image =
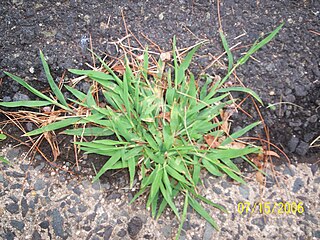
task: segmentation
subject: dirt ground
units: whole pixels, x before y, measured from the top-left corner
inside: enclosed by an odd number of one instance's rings
[[[194,67],[197,71],[205,69],[211,62],[223,52],[219,38],[219,27],[217,1],[152,1],[100,1],[96,0],[86,1],[75,0],[65,1],[32,1],[14,0],[12,1],[3,1],[0,7],[0,50],[0,76],[1,80],[0,99],[9,101],[32,96],[19,85],[4,75],[2,71],[5,70],[25,78],[30,84],[45,91],[47,86],[37,50],[41,49],[46,55],[54,77],[58,79],[67,68],[83,68],[86,62],[91,62],[90,55],[86,49],[88,43],[87,39],[91,34],[94,51],[104,54],[117,55],[114,45],[110,43],[127,35],[123,20],[124,16],[128,29],[144,44],[153,45],[148,39],[157,44],[156,50],[167,51],[171,49],[171,40],[175,34],[179,47],[189,47],[201,39],[207,39],[210,43],[202,47]],[[277,104],[273,110],[260,108],[270,130],[272,141],[299,162],[315,162],[319,157],[319,148],[310,149],[309,144],[320,134],[319,117],[320,106],[319,33],[320,26],[319,1],[264,1],[248,0],[244,1],[228,0],[220,2],[221,23],[230,46],[239,44],[234,53],[237,59],[245,50],[245,46],[254,42],[258,37],[271,31],[283,21],[285,25],[276,39],[256,54],[246,65],[241,67],[237,72],[243,83],[257,92],[262,98],[265,104]],[[250,120],[240,113],[235,119],[233,127],[242,126]],[[215,65],[206,72],[217,75],[225,74],[225,68]],[[258,120],[257,114],[252,110],[253,116]]]

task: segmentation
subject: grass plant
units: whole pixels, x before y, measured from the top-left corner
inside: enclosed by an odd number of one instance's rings
[[[53,95],[47,96],[31,86],[22,79],[8,72],[4,73],[19,83],[41,100],[12,102],[0,102],[1,107],[49,107],[55,117],[45,124],[39,124],[38,128],[25,134],[30,137],[63,129],[63,134],[75,136],[75,143],[86,153],[100,154],[106,157],[105,163],[95,176],[94,181],[98,180],[107,170],[128,168],[131,189],[136,177],[140,178],[139,190],[133,198],[132,202],[142,195],[147,195],[146,207],[151,210],[152,217],[159,218],[167,206],[169,207],[180,221],[179,234],[186,217],[188,205],[192,208],[211,224],[214,228],[218,229],[216,222],[203,206],[202,203],[208,204],[227,213],[224,207],[207,199],[199,193],[198,187],[201,183],[201,171],[206,171],[215,176],[219,177],[226,174],[236,182],[245,183],[238,168],[232,160],[239,157],[251,163],[246,155],[263,153],[262,148],[249,142],[237,141],[237,139],[261,123],[255,122],[231,134],[229,120],[232,114],[227,109],[234,108],[237,99],[230,98],[230,92],[239,91],[250,95],[261,104],[263,104],[258,95],[250,89],[236,86],[226,87],[225,83],[236,69],[247,61],[249,57],[274,38],[283,25],[280,25],[266,37],[252,46],[245,55],[234,64],[234,59],[223,32],[220,32],[223,45],[227,53],[229,63],[227,75],[219,81],[207,75],[202,76],[204,83],[201,88],[194,76],[188,69],[194,55],[201,44],[194,46],[180,62],[178,57],[175,38],[173,39],[172,68],[164,68],[165,63],[159,58],[156,71],[150,71],[148,50],[144,52],[143,57],[139,59],[130,59],[125,56],[123,74],[118,74],[103,59],[93,53],[101,64],[101,68],[90,70],[68,69],[71,73],[91,79],[93,83],[88,92],[82,92],[71,86],[62,86],[74,96],[66,99],[51,75],[43,53],[40,50],[40,57]],[[179,209],[176,204],[178,195],[184,199],[183,209]],[[91,141],[86,140],[88,136],[98,137]]]

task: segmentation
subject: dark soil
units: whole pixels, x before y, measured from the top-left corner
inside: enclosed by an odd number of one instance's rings
[[[185,0],[173,1],[164,0],[160,1],[151,0],[146,2],[129,0],[123,1],[80,0],[46,1],[13,0],[3,1],[0,7],[0,50],[0,100],[8,101],[34,97],[18,84],[4,75],[2,71],[8,71],[23,78],[38,89],[44,90],[48,88],[37,50],[41,49],[46,55],[54,77],[58,80],[67,68],[84,68],[84,62],[91,62],[90,54],[85,49],[88,43],[84,39],[91,34],[94,50],[99,53],[116,54],[115,47],[109,42],[118,40],[126,35],[121,12],[123,10],[127,26],[143,45],[150,43],[143,37],[142,33],[159,45],[163,51],[171,50],[171,40],[175,34],[179,47],[189,47],[200,39],[207,39],[211,42],[202,48],[197,59],[194,68],[198,71],[204,68],[213,60],[208,58],[209,53],[216,57],[223,53],[218,31],[219,27],[216,1],[189,1]],[[244,84],[256,91],[261,97],[266,105],[281,102],[293,103],[277,105],[275,110],[261,108],[266,123],[269,128],[272,141],[299,162],[315,162],[320,160],[319,148],[310,149],[309,145],[320,133],[320,79],[319,60],[320,2],[315,0],[296,1],[280,0],[261,1],[251,0],[227,0],[222,2],[220,7],[222,26],[230,46],[242,41],[241,47],[253,43],[258,37],[271,31],[283,21],[287,22],[278,36],[254,56],[258,61],[251,59],[236,72]],[[250,120],[240,113],[235,118],[234,127],[245,125]],[[224,75],[226,70],[216,67],[208,70],[209,74]],[[234,52],[237,59],[247,48],[242,48]],[[248,106],[250,113],[258,120],[258,114]],[[234,38],[246,32],[246,35],[238,39]],[[84,84],[79,88],[85,88]]]

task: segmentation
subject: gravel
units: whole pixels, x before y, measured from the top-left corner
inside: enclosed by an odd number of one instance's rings
[[[6,191],[4,195],[0,195],[0,211],[1,215],[0,226],[0,238],[9,239],[114,239],[174,239],[179,223],[171,212],[165,211],[158,221],[150,218],[150,212],[145,209],[145,197],[129,205],[128,182],[124,185],[109,185],[99,182],[95,185],[91,184],[90,178],[73,176],[68,180],[61,182],[59,173],[52,174],[36,168],[31,168],[25,172],[30,175],[29,181],[24,181],[22,189],[32,189],[26,192],[10,186],[20,183],[23,179],[12,172],[21,173],[21,165],[28,164],[28,159],[16,161],[11,168],[0,165],[3,180],[0,183],[0,191]],[[228,208],[229,214],[224,213],[207,205],[205,207],[209,214],[213,216],[221,230],[217,231],[208,223],[191,209],[188,210],[187,219],[183,226],[181,239],[257,239],[272,237],[276,239],[302,239],[307,236],[311,238],[319,235],[318,228],[320,220],[317,211],[320,207],[319,200],[320,178],[319,171],[314,171],[314,165],[305,164],[277,166],[277,183],[267,187],[260,186],[257,182],[253,173],[249,171],[244,171],[244,176],[247,180],[247,185],[238,185],[224,177],[220,178],[204,175],[208,178],[207,187],[199,187],[199,193],[204,195],[209,199]],[[257,203],[261,200],[265,202],[270,202],[271,207],[280,202],[302,202],[305,210],[302,214],[262,214],[258,212],[252,213],[239,213],[238,204],[246,202],[252,204]],[[46,183],[44,188],[34,190],[35,183]],[[118,197],[107,198],[111,195]],[[5,181],[8,185],[4,186]]]

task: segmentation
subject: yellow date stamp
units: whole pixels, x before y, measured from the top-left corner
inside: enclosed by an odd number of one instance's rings
[[[247,202],[239,202],[237,205],[237,212],[240,214],[255,214],[253,213],[265,214],[269,215],[270,214],[285,215],[292,214],[294,215],[298,213],[300,214],[304,213],[304,206],[303,202],[277,202],[273,203],[269,202],[259,202],[261,203],[256,202],[252,204],[253,203]]]

